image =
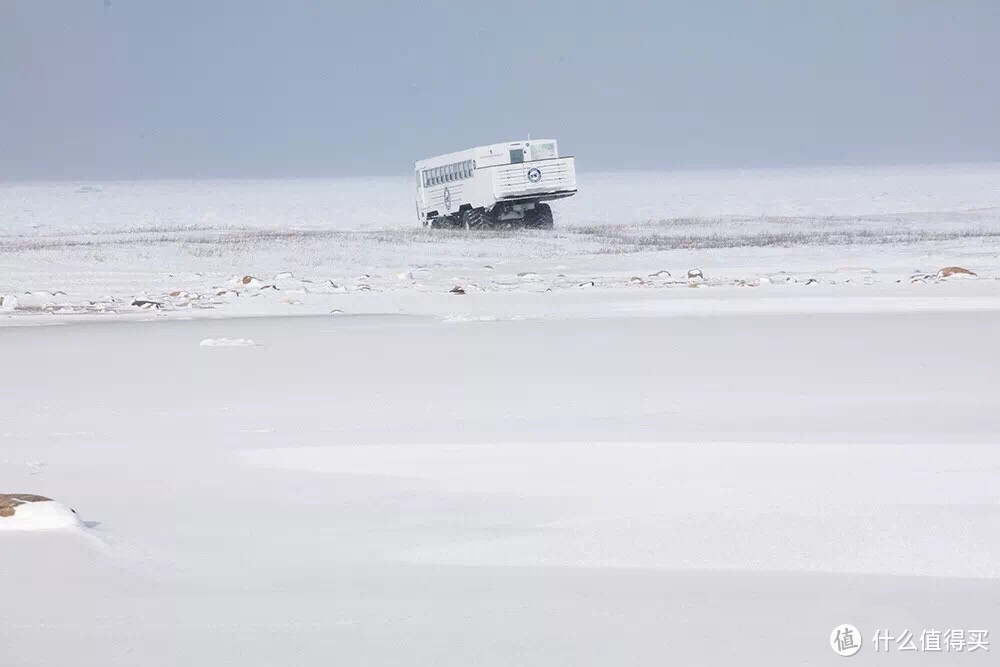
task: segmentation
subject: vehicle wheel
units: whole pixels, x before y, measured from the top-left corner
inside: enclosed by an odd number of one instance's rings
[[[486,217],[484,209],[480,208],[475,208],[473,209],[467,209],[461,212],[462,225],[466,230],[484,228],[486,221]]]
[[[550,207],[548,204],[540,203],[535,206],[533,220],[534,224],[532,226],[539,229],[553,229],[554,225],[553,215]]]

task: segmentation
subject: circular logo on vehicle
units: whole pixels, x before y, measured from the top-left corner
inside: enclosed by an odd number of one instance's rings
[[[452,202],[452,197],[449,189],[446,187],[443,192],[444,203],[446,210],[450,210]]]
[[[542,175],[541,171],[537,168],[531,168],[527,173],[527,177],[530,182],[535,183],[540,182]]]

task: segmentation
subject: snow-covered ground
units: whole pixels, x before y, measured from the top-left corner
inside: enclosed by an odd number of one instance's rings
[[[865,634],[860,664],[989,664],[994,652],[874,654],[874,631],[1000,630],[1000,448],[1000,250],[1000,165],[581,176],[581,196],[558,204],[555,232],[444,232],[414,227],[406,180],[0,185],[0,493],[45,495],[0,533],[0,665],[551,664],[840,664],[827,642],[835,625],[851,622]],[[977,275],[940,271],[957,265]]]
[[[399,179],[112,183],[89,187],[73,183],[0,185],[0,251],[2,258],[0,321],[16,324],[78,320],[95,314],[105,317],[199,317],[347,313],[417,313],[448,317],[543,317],[611,314],[737,308],[806,308],[856,308],[852,300],[877,297],[893,308],[910,309],[916,301],[947,307],[980,307],[998,293],[1000,221],[1000,165],[580,176],[581,195],[556,204],[557,231],[470,233],[422,229],[413,220],[410,181]],[[952,265],[969,266],[980,279],[955,289],[936,280],[935,272]],[[694,267],[704,273],[696,295],[686,274]],[[476,298],[456,298],[455,287]]]

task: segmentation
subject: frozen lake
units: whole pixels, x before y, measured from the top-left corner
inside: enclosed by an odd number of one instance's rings
[[[141,654],[146,664],[316,663],[331,655],[348,664],[496,664],[648,664],[667,654],[683,662],[774,664],[774,654],[745,651],[760,636],[782,630],[781,653],[801,664],[840,664],[825,642],[833,625],[850,621],[870,637],[876,628],[996,627],[997,596],[1000,388],[995,370],[1000,314],[783,315],[458,323],[411,316],[262,318],[11,328],[0,331],[5,387],[3,478],[10,489],[39,491],[70,504],[92,528],[0,535],[6,578],[0,620],[0,653],[10,665],[125,665]],[[253,339],[253,347],[202,347],[200,340]]]

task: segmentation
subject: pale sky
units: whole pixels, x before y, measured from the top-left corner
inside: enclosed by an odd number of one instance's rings
[[[0,0],[0,179],[212,177],[407,174],[414,160],[475,145],[533,136],[557,138],[582,170],[611,170],[1000,160],[1000,3],[991,1],[849,0],[778,2],[596,2],[553,0],[356,2],[268,0]]]

